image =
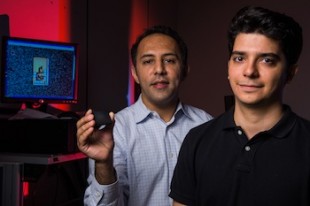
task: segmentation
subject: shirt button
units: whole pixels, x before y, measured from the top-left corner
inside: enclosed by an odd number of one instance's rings
[[[172,159],[173,157],[173,153],[170,153],[169,157]]]
[[[245,151],[250,151],[251,150],[250,146],[245,146]]]
[[[239,129],[237,133],[239,134],[237,135],[242,135],[242,131],[240,130]]]

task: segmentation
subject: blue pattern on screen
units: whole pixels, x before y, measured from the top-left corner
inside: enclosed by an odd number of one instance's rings
[[[6,87],[5,96],[11,98],[40,99],[66,99],[71,100],[74,98],[75,70],[75,52],[72,50],[31,47],[16,45],[8,45],[6,57],[6,64],[5,81]],[[43,78],[39,80],[36,76],[39,69],[35,68],[37,65],[42,67]]]

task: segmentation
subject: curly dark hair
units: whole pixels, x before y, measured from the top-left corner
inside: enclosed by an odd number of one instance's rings
[[[300,25],[291,17],[279,12],[272,11],[262,7],[246,6],[237,12],[233,18],[228,32],[228,44],[229,56],[231,56],[236,36],[240,33],[258,33],[266,36],[279,42],[286,59],[288,66],[296,64],[298,60],[301,53],[303,44],[302,29]]]

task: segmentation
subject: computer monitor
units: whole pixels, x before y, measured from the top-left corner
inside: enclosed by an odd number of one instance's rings
[[[2,38],[2,50],[1,85],[1,101],[5,103],[21,103],[45,105],[49,103],[61,103],[72,104],[77,102],[78,68],[78,45],[74,43],[69,43],[14,37],[6,36]]]

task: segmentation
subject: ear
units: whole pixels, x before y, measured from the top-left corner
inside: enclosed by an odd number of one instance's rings
[[[295,76],[298,71],[298,65],[294,64],[296,65],[292,65],[288,70],[287,78],[286,80],[286,84],[289,84],[292,80],[294,76]]]
[[[136,71],[136,68],[133,66],[131,66],[131,74],[137,84],[140,84],[139,81]]]

